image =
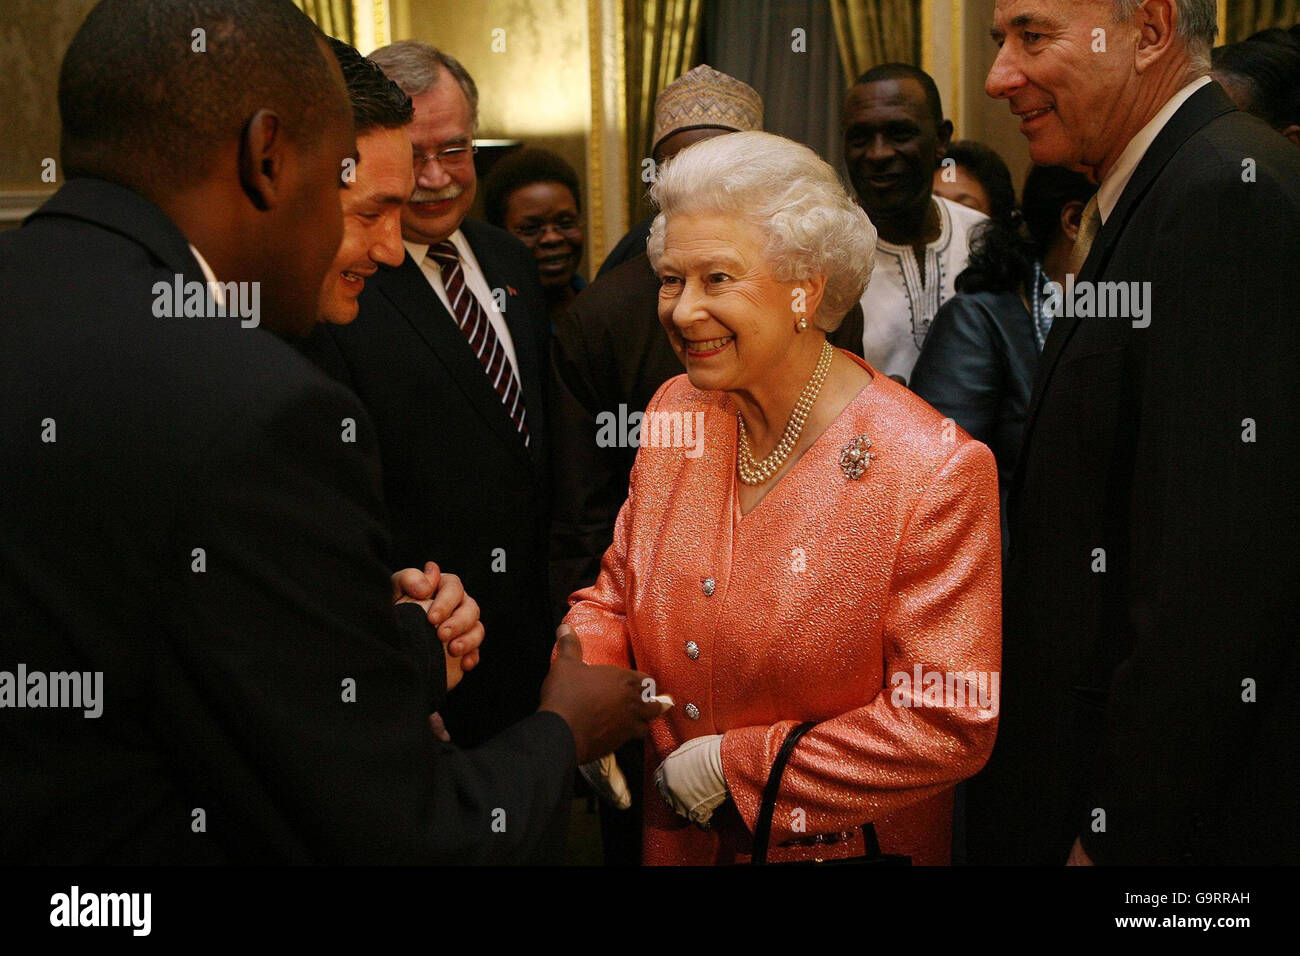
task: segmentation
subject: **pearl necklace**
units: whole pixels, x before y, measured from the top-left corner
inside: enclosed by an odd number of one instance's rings
[[[743,416],[738,412],[739,451],[737,465],[738,474],[742,483],[751,486],[760,485],[766,482],[780,470],[797,442],[810,412],[818,397],[831,363],[835,350],[829,341],[825,341],[812,376],[800,395],[780,440],[773,452],[760,462],[756,461],[752,452]]]

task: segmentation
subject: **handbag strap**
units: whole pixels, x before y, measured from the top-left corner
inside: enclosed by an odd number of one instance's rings
[[[784,770],[795,746],[804,734],[815,726],[815,722],[806,722],[797,725],[789,732],[777,754],[765,785],[754,833],[754,845],[751,863],[758,865],[765,864],[768,852],[771,826]]]

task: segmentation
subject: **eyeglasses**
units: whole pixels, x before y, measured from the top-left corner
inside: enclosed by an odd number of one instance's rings
[[[548,229],[552,229],[564,236],[569,237],[582,232],[582,225],[580,220],[564,217],[551,222],[531,223],[527,225],[514,228],[512,232],[523,239],[533,239],[540,238]]]
[[[448,147],[424,154],[417,152],[413,153],[414,168],[418,171],[422,170],[432,160],[436,160],[445,169],[459,169],[467,167],[472,161],[472,157],[477,151],[477,147],[472,145]]]

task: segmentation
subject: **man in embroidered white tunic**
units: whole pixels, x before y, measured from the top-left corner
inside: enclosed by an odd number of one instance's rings
[[[879,233],[876,266],[861,301],[864,312],[864,356],[873,367],[906,384],[939,306],[954,294],[954,278],[968,263],[970,230],[987,219],[983,214],[932,194],[933,172],[943,161],[954,125],[943,117],[938,90],[929,74],[911,65],[892,63],[873,67],[849,90],[842,113],[846,165],[857,196]]]

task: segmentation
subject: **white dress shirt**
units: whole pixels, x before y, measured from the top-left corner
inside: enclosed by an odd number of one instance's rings
[[[1161,131],[1173,117],[1181,106],[1201,87],[1211,82],[1211,76],[1205,75],[1186,85],[1170,98],[1160,110],[1130,141],[1121,154],[1115,165],[1100,185],[1098,191],[1098,209],[1102,223],[1108,219],[1141,160]]]
[[[449,238],[459,253],[464,281],[469,291],[482,306],[493,329],[501,343],[513,371],[522,384],[512,338],[503,314],[499,312],[485,277],[469,244],[461,231],[457,229]],[[427,254],[430,245],[404,241],[404,245],[451,316],[456,318],[445,289],[439,263]]]
[[[911,246],[878,240],[874,268],[861,300],[864,315],[863,356],[878,372],[910,379],[931,323],[941,305],[955,294],[954,281],[969,261],[969,235],[972,229],[988,219],[983,213],[935,195],[933,199],[940,216],[940,236],[926,246],[924,279]]]
[[[199,265],[207,282],[212,301],[218,305],[224,307],[224,291],[209,264],[196,247],[191,243],[189,249]]]

